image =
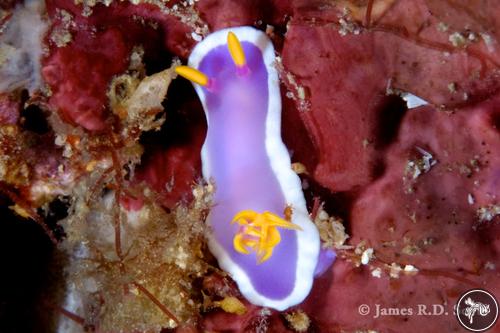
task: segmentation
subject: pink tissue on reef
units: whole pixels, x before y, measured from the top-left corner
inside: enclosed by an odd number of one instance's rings
[[[20,98],[12,95],[6,94],[0,94],[0,125],[16,124],[18,120],[20,115],[21,103]]]
[[[479,12],[469,3],[454,7],[451,3],[437,0],[403,0],[396,3],[371,25],[380,27],[369,32],[341,36],[338,31],[339,12],[326,2],[294,1],[238,1],[200,0],[196,7],[212,29],[263,22],[275,25],[274,41],[286,73],[291,73],[304,90],[308,106],[300,112],[295,102],[285,96],[288,80],[283,80],[283,136],[294,161],[305,164],[310,175],[307,179],[314,187],[348,198],[337,204],[347,220],[351,245],[363,240],[376,251],[377,259],[390,265],[394,262],[415,265],[421,271],[416,275],[400,273],[400,278],[374,277],[367,266],[356,267],[343,260],[337,260],[332,269],[316,280],[312,293],[301,307],[310,315],[313,329],[317,331],[371,329],[383,331],[389,327],[395,332],[449,331],[460,327],[453,316],[417,317],[383,317],[359,316],[359,304],[412,306],[447,302],[450,306],[463,291],[480,285],[500,296],[498,266],[500,246],[500,225],[498,216],[489,221],[480,220],[480,209],[498,201],[500,184],[500,82],[498,74],[500,48],[496,46],[491,51],[483,41],[473,44],[468,49],[450,53],[434,45],[451,45],[447,36],[467,24],[476,30],[491,26],[493,44],[498,46],[500,3],[488,2]],[[189,28],[173,17],[160,14],[151,7],[113,3],[109,8],[99,5],[94,8],[94,15],[87,19],[79,16],[81,9],[62,1],[48,1],[48,8],[53,18],[56,6],[71,11],[83,25],[100,28],[95,37],[84,30],[74,36],[74,42],[63,48],[52,46],[44,64],[44,76],[54,94],[49,102],[71,122],[92,130],[105,128],[107,114],[105,90],[112,76],[123,72],[128,66],[128,55],[141,29],[172,54],[186,58],[194,42],[189,36]],[[199,149],[205,133],[199,126],[200,138],[158,147],[147,147],[137,178],[160,193],[166,206],[170,206],[190,192],[190,183],[200,175]],[[218,312],[207,315],[204,324],[206,329],[243,331],[264,324],[278,332],[290,331],[278,315],[262,316],[258,310],[252,308],[244,318]],[[388,89],[399,89],[418,95],[434,105],[406,111],[397,98],[386,96]],[[406,173],[408,162],[423,157],[417,146],[432,155],[437,163],[414,179]],[[138,13],[162,23],[160,36],[126,18],[130,13]],[[450,25],[450,33],[438,34],[436,27],[443,19]],[[166,191],[174,173],[176,186],[172,192]],[[201,113],[201,106],[193,104],[190,111]],[[428,44],[414,42],[416,34]],[[440,111],[441,104],[454,112]]]
[[[74,41],[67,47],[58,48],[45,62],[43,73],[45,81],[50,85],[52,92],[50,102],[59,112],[62,117],[69,122],[80,125],[88,130],[102,130],[106,127],[105,122],[107,114],[107,103],[106,88],[109,84],[113,76],[124,72],[127,67],[130,48],[124,44],[121,32],[115,29],[110,29],[102,33],[94,33],[87,31],[80,31],[73,37]],[[88,36],[92,33],[93,37]]]
[[[144,161],[144,166],[139,169],[136,178],[136,182],[144,182],[150,187],[159,193],[162,200],[162,204],[166,207],[173,208],[176,203],[183,199],[187,199],[191,198],[191,189],[196,180],[197,176],[199,176],[200,164],[199,154],[195,153],[197,151],[188,147],[181,147],[168,148],[164,150],[160,149],[153,151]]]
[[[43,61],[42,75],[53,93],[48,103],[67,121],[91,131],[102,131],[109,125],[106,121],[109,115],[106,92],[113,76],[121,74],[129,67],[129,56],[133,46],[141,44],[149,54],[159,53],[165,48],[179,56],[186,56],[188,48],[195,42],[184,38],[188,28],[175,18],[161,14],[159,9],[151,5],[133,5],[129,3],[114,3],[105,9],[98,5],[94,8],[94,13],[89,18],[82,16],[82,8],[66,1],[50,0],[46,2],[49,15],[53,21],[50,31],[65,25],[58,10],[64,9],[73,16],[76,25],[68,28],[73,40],[60,48],[48,41],[51,46],[49,54]],[[160,28],[156,30],[132,19],[133,15],[142,15],[161,23]]]

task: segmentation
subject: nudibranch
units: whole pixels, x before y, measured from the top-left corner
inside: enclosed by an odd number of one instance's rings
[[[209,248],[217,259],[221,268],[228,272],[236,282],[241,292],[252,304],[283,310],[299,303],[310,293],[315,273],[325,270],[325,263],[334,261],[334,252],[320,253],[320,240],[318,231],[308,214],[300,180],[291,167],[290,155],[281,138],[281,100],[278,75],[275,66],[274,47],[266,34],[251,27],[236,27],[213,32],[196,46],[189,57],[188,66],[177,66],[177,73],[192,81],[204,108],[208,125],[208,132],[201,152],[203,178],[215,182],[214,204],[207,218],[211,231],[208,237]]]

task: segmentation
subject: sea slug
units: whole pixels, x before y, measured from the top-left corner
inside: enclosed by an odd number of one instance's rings
[[[214,204],[206,221],[210,226],[209,247],[223,269],[231,274],[241,292],[251,303],[276,309],[283,310],[299,303],[310,293],[315,273],[325,270],[325,261],[330,264],[334,259],[334,255],[320,255],[320,240],[318,231],[308,214],[300,180],[291,167],[290,155],[281,138],[281,99],[278,75],[274,66],[275,56],[273,45],[265,33],[250,27],[236,27],[213,32],[196,46],[189,57],[188,66],[177,67],[177,73],[192,81],[204,108],[208,125],[208,131],[202,150],[202,171],[204,179],[215,182]]]

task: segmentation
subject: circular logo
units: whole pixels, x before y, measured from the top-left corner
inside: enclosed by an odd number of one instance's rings
[[[494,326],[498,318],[499,310],[498,302],[492,294],[482,289],[474,289],[468,291],[462,295],[456,305],[456,312],[457,318],[461,325],[470,331],[477,332],[483,332]]]

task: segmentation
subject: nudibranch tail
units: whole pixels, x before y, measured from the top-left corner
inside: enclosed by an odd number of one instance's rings
[[[236,66],[241,67],[245,66],[246,65],[246,61],[245,54],[242,47],[240,42],[236,35],[233,32],[229,31],[227,37],[227,41],[228,47],[231,57],[236,65]]]
[[[188,66],[178,66],[175,68],[175,72],[179,75],[193,82],[202,86],[206,86],[208,85],[210,81],[207,75],[196,69]]]

